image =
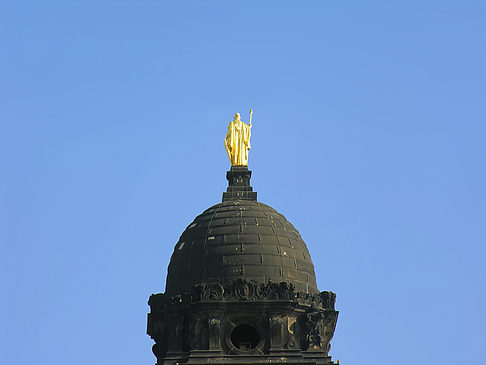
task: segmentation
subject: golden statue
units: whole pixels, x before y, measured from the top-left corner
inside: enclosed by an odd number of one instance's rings
[[[251,148],[250,143],[252,110],[250,110],[249,126],[240,120],[240,114],[236,113],[233,121],[229,122],[228,131],[224,143],[228,156],[232,166],[248,166],[248,152]]]

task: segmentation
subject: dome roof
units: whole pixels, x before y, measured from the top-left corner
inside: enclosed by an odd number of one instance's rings
[[[189,293],[193,285],[201,283],[216,282],[224,283],[238,279],[252,280],[263,283],[272,282],[287,282],[295,285],[295,292],[318,294],[313,264],[308,250],[297,229],[281,214],[269,206],[256,201],[256,192],[240,195],[232,193],[230,177],[230,186],[222,202],[211,207],[198,216],[184,231],[175,247],[168,269],[166,285],[166,293],[170,295]]]

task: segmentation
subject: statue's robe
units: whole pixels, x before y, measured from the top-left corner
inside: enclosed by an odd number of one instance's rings
[[[226,137],[224,141],[226,150],[231,163],[234,166],[248,166],[248,150],[251,148],[250,143],[251,127],[241,121],[231,121],[228,127],[228,131]]]

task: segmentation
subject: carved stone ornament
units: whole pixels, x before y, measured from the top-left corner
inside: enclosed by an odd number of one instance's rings
[[[336,296],[334,292],[324,291],[319,294],[312,294],[296,292],[293,285],[286,282],[276,283],[271,282],[267,283],[260,283],[250,280],[250,281],[239,279],[224,283],[215,282],[201,283],[193,286],[192,293],[188,293],[183,295],[169,296],[162,294],[155,294],[150,297],[149,302],[150,308],[161,310],[169,305],[173,305],[203,301],[247,300],[296,300],[299,304],[308,305],[319,308],[334,310],[335,300]]]
[[[331,347],[330,342],[333,336],[337,319],[337,312],[310,311],[306,315],[305,329],[306,335],[306,342],[305,347],[309,350],[319,350],[324,351],[327,355]]]
[[[277,283],[258,283],[255,281],[248,281],[239,279],[223,284],[217,283],[205,283],[196,285],[193,291],[196,299],[204,301],[209,300],[262,300],[266,299],[287,300],[292,300],[294,297],[294,286],[285,282]]]

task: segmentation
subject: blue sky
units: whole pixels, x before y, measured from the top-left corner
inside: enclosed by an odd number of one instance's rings
[[[0,362],[6,364],[153,364],[152,341],[145,333],[148,295],[164,290],[167,263],[178,237],[197,214],[221,200],[229,166],[222,142],[228,123],[238,111],[246,121],[250,107],[254,109],[250,161],[252,184],[260,200],[281,212],[298,228],[312,253],[319,289],[336,291],[340,315],[330,354],[344,364],[407,364],[416,360],[428,364],[485,363],[486,297],[485,257],[486,225],[486,5],[481,1],[305,1],[301,2],[159,1],[3,1],[0,5],[0,276]]]

